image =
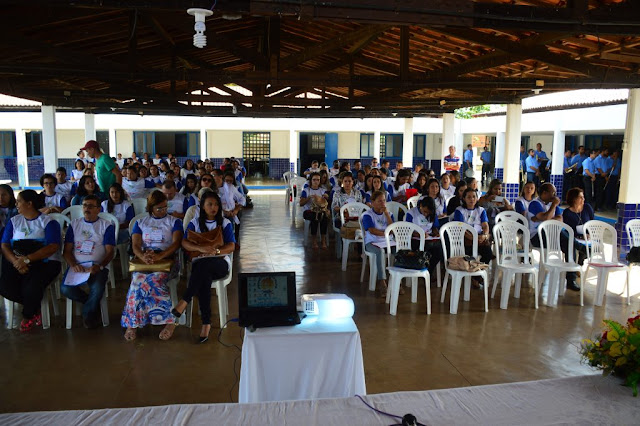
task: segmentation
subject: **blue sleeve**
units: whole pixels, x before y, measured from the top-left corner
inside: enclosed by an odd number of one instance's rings
[[[486,210],[483,210],[480,219],[482,224],[483,223],[488,223],[488,218],[486,212]]]
[[[373,218],[369,215],[364,215],[362,221],[363,230],[366,232],[370,227],[374,227],[374,225]]]
[[[411,213],[407,213],[405,217],[405,221],[410,222],[414,221],[413,220],[413,217]]]
[[[60,202],[60,208],[65,209],[68,207],[67,201],[65,197],[61,197]]]
[[[194,199],[193,195],[190,195],[188,201],[188,207],[190,207],[196,205],[195,201],[195,197]]]
[[[146,180],[145,178],[145,188],[155,188],[155,183],[152,181]]]
[[[461,212],[460,211],[456,209],[454,212],[453,220],[455,221],[464,222],[464,218]]]
[[[135,214],[133,206],[129,206],[126,211],[125,216],[126,214],[125,219],[126,221],[130,221],[134,218]]]
[[[388,202],[392,201],[392,199],[389,193],[387,191],[387,195],[386,200]]]
[[[76,194],[77,190],[77,182],[74,182],[71,187],[70,192],[70,196],[74,196]]]
[[[183,213],[187,213],[186,212],[189,206],[188,205],[188,201],[186,197],[183,202]]]
[[[132,235],[135,234],[143,235],[141,229],[138,224],[138,221],[136,221],[132,230]]]
[[[366,203],[370,203],[371,201],[371,195],[367,193],[364,193],[365,204]]]
[[[185,233],[185,238],[187,238],[189,230],[190,231],[194,231],[195,233],[195,225],[191,222],[190,222],[187,227],[186,234]]]
[[[562,214],[562,209],[558,206],[556,206],[555,211],[554,217],[555,216],[563,215]]]
[[[81,205],[82,203],[82,197],[81,197],[77,195],[73,197],[71,205]]]
[[[543,207],[540,203],[536,201],[532,201],[529,205],[528,211],[531,215],[535,216],[539,213],[544,211]]]
[[[301,194],[301,198],[308,198],[307,192],[306,189],[304,189]]]
[[[175,221],[172,229],[172,233],[178,231],[183,232],[183,226],[182,221],[178,219],[178,220]]]
[[[65,243],[74,243],[74,234],[72,226],[68,226],[65,237]]]
[[[100,212],[105,212],[104,208],[101,202],[100,207]]]
[[[10,244],[13,237],[13,225],[11,220],[8,220],[6,223],[3,234],[1,243]]]
[[[223,230],[223,238],[225,243],[234,243],[236,242],[234,232],[234,227],[232,223],[229,223]]]
[[[395,188],[391,185],[388,185],[387,190],[387,191],[392,198],[394,193]]]
[[[440,226],[440,224],[437,216],[436,214],[435,219],[433,225],[434,228],[439,228]]]
[[[45,241],[46,245],[53,244],[61,244],[61,231],[59,223],[55,220],[51,220],[45,227]]]
[[[179,192],[182,189],[183,185],[180,181],[176,183],[176,188]]]
[[[526,213],[525,210],[524,205],[520,200],[516,200],[515,205],[515,211],[521,214]]]
[[[103,245],[109,245],[114,246],[116,245],[115,234],[115,226],[113,225],[109,225],[106,230],[105,233],[103,240]]]

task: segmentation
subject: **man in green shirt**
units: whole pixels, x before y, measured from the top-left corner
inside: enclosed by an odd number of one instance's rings
[[[122,175],[112,158],[104,154],[95,140],[88,140],[82,150],[86,151],[89,157],[96,159],[96,172],[98,184],[103,193],[108,194],[111,185],[116,182],[122,185]]]

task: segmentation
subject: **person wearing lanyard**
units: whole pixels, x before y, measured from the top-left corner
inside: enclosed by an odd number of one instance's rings
[[[491,171],[491,152],[489,151],[487,146],[485,146],[480,156],[482,163],[482,169],[481,184],[484,185],[486,179],[488,182]]]
[[[540,166],[539,163],[535,157],[535,152],[533,149],[529,149],[528,154],[529,154],[525,161],[527,177],[527,182],[534,182],[537,188],[539,184],[539,178],[540,174],[539,169]]]
[[[615,209],[617,204],[619,187],[618,186],[619,179],[621,167],[620,151],[616,150],[611,155],[612,164],[612,168],[610,173],[609,180],[606,187],[606,206],[610,209]]]
[[[353,179],[351,173],[347,172],[343,172],[341,179],[342,188],[336,191],[335,192],[331,205],[334,214],[335,222],[335,226],[339,229],[342,225],[342,223],[339,216],[341,207],[348,203],[357,202],[363,203],[362,195],[360,191],[353,188]]]
[[[420,200],[417,206],[410,210],[405,218],[406,222],[414,223],[424,230],[426,237],[439,237],[439,231],[440,223],[436,214],[436,205],[434,199],[430,197],[425,197]],[[429,270],[430,274],[435,273],[439,264],[443,258],[442,247],[439,239],[425,240],[424,251],[429,252],[431,256],[429,260]],[[419,240],[412,239],[412,250],[419,250]]]
[[[582,164],[583,172],[583,179],[584,191],[586,202],[595,208],[595,192],[594,183],[596,180],[596,174],[597,172],[595,163],[595,159],[598,153],[597,150],[592,150],[589,156]]]
[[[596,206],[595,211],[604,210],[605,188],[608,182],[610,173],[614,162],[609,157],[609,152],[607,148],[604,148],[601,153],[594,162],[597,171],[595,184]]]
[[[312,238],[312,249],[318,249],[317,234],[319,227],[321,234],[321,242],[323,250],[327,248],[327,241],[326,236],[329,219],[324,211],[313,211],[311,207],[323,205],[322,200],[328,201],[329,197],[325,189],[320,186],[321,177],[319,173],[315,172],[310,175],[310,186],[302,191],[300,201],[303,211],[303,219],[310,221],[310,229]]]
[[[386,196],[384,191],[374,191],[371,197],[372,208],[364,213],[362,217],[362,228],[364,232],[364,243],[366,252],[375,254],[375,260],[377,267],[377,288],[379,297],[386,297],[387,290],[385,256],[385,249],[374,244],[386,243],[385,233],[385,229],[394,222],[393,215],[387,210],[386,203]],[[401,294],[405,293],[401,286]]]
[[[109,263],[114,258],[115,234],[115,227],[110,221],[99,217],[100,199],[94,195],[88,195],[82,202],[83,217],[73,220],[67,230],[64,243],[64,258],[69,266],[60,289],[62,294],[69,299],[83,304],[82,313],[85,327],[91,329],[99,327],[98,313],[108,277],[109,271]],[[79,287],[86,284],[89,289],[89,295]],[[77,278],[69,281],[69,275],[82,276],[83,279]]]
[[[574,244],[574,249],[578,254],[573,256],[579,264],[582,265],[587,254],[586,250],[584,230],[584,224],[591,220],[594,220],[594,211],[590,205],[585,203],[585,197],[582,189],[578,188],[572,188],[567,195],[567,202],[569,207],[562,212],[563,222],[570,226],[573,230],[575,239]]]
[[[463,222],[472,226],[479,235],[478,242],[478,254],[482,262],[487,263],[491,261],[493,256],[491,249],[490,243],[488,218],[485,209],[477,205],[478,198],[475,190],[468,187],[463,193],[461,205],[455,211],[452,221],[456,221]],[[472,240],[465,235],[465,251],[468,255],[472,255]]]

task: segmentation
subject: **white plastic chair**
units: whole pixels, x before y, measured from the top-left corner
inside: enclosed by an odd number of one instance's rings
[[[230,253],[231,265],[226,276],[218,280],[212,281],[211,288],[215,288],[218,300],[218,308],[219,312],[220,328],[224,326],[227,321],[228,311],[228,304],[227,287],[232,280],[233,268],[233,253]],[[191,327],[192,322],[193,300],[187,305],[186,320],[186,326]],[[177,299],[174,304],[174,307],[177,303]],[[207,301],[206,303],[211,301]]]
[[[131,198],[131,203],[134,209],[134,213],[135,215],[139,215],[146,212],[147,200],[146,198],[133,198],[132,200]]]
[[[528,222],[525,216],[519,213],[514,211],[507,210],[501,212],[496,215],[495,220],[495,224],[497,224],[503,220],[509,220],[516,221],[526,226],[527,226]]]
[[[567,272],[579,272],[581,268],[574,260],[573,254],[574,248],[574,233],[571,227],[557,220],[547,220],[540,223],[538,230],[541,249],[541,253],[540,270],[537,284],[539,289],[546,275],[549,283],[547,297],[547,306],[557,306],[557,301],[559,293],[559,283],[564,282]],[[566,231],[568,235],[568,254],[565,260],[561,248],[561,232]],[[583,306],[583,299],[584,285],[580,289],[581,306]],[[562,294],[564,295],[565,286],[563,285],[563,289]]]
[[[99,217],[111,222],[114,226],[115,234],[115,241],[117,241],[119,230],[120,225],[118,219],[114,215],[104,212],[100,212]],[[116,284],[114,268],[113,263],[113,258],[109,265],[109,277],[108,279],[111,283],[111,288],[115,290],[115,284]],[[115,254],[116,247],[114,247],[114,258]],[[107,294],[107,292],[104,293]]]
[[[625,226],[630,247],[636,247],[640,246],[640,219],[631,219]],[[629,288],[631,284],[631,273],[634,265],[630,264],[628,270],[627,283],[628,297],[629,299]]]
[[[291,180],[292,184],[292,192],[295,196],[293,197],[292,214],[292,218],[296,220],[297,208],[299,205],[301,196],[303,189],[305,183],[307,183],[307,179],[303,177],[295,177]]]
[[[426,294],[427,314],[431,314],[430,279],[430,275],[427,268],[420,270],[408,269],[392,266],[386,267],[390,275],[389,285],[387,291],[386,302],[390,304],[390,315],[396,315],[399,294],[401,282],[403,278],[410,278],[412,291],[411,303],[417,303],[418,282],[418,278],[425,278]],[[411,250],[412,237],[414,233],[418,233],[419,237],[419,250],[423,252],[425,241],[425,233],[423,229],[414,223],[401,221],[390,224],[385,230],[386,249],[388,254],[392,253],[391,244],[391,234],[393,234],[396,250]]]
[[[534,278],[534,283],[538,283],[538,269],[529,263],[529,250],[530,232],[526,226],[513,220],[502,220],[494,226],[493,231],[494,241],[499,250],[496,250],[496,257],[497,269],[494,273],[493,287],[491,297],[495,297],[498,279],[498,272],[502,271],[502,289],[500,307],[502,309],[507,309],[511,283],[512,278],[516,275],[533,274]],[[516,280],[516,284],[514,294],[514,298],[520,298],[521,280]],[[538,285],[534,286],[535,302],[535,308],[538,309]],[[518,250],[517,241],[522,236],[523,250]]]
[[[410,210],[417,206],[420,199],[420,195],[415,195],[417,196],[410,197],[407,201],[407,206],[409,210]]]
[[[356,202],[352,203],[347,203],[340,208],[340,217],[342,226],[345,226],[345,212],[348,212],[348,217],[360,217],[369,207],[362,203]],[[349,248],[350,244],[363,244],[364,240],[362,231],[360,235],[356,235],[354,239],[341,238],[342,242],[342,271],[346,271]]]
[[[108,327],[109,323],[108,307],[107,298],[108,286],[109,285],[105,284],[105,292],[100,302],[101,316],[102,321],[104,327]],[[66,305],[66,329],[72,329],[73,313],[73,301],[67,298]]]
[[[623,270],[627,271],[627,278],[628,278],[628,266],[618,262],[617,249],[617,233],[613,226],[601,221],[595,220],[590,220],[584,224],[584,235],[589,240],[586,246],[587,252],[587,259],[585,260],[584,271],[581,275],[581,283],[583,288],[589,268],[595,269],[597,276],[597,280],[596,293],[594,303],[597,306],[602,306],[610,272],[614,271]],[[604,242],[607,232],[613,240],[611,257],[608,257],[605,252]],[[630,281],[627,279],[625,285],[627,292],[627,304],[630,304]]]
[[[286,190],[285,194],[286,198],[285,202],[286,206],[289,206],[291,197],[291,187],[290,182],[293,176],[294,177],[295,177],[295,173],[288,171],[283,173],[283,178],[285,182],[286,186]]]
[[[43,298],[41,302],[41,311],[42,323],[43,329],[49,329],[51,323],[50,316],[49,303],[50,297],[46,290],[43,294]],[[14,310],[16,305],[20,305],[18,303],[7,300],[8,303],[7,308],[8,329],[12,329],[18,325],[15,325],[13,320],[14,316]],[[57,310],[57,305],[55,301],[51,298],[52,303],[54,304],[54,315],[58,315],[55,312]]]
[[[64,257],[62,255],[64,248],[64,241],[65,233],[64,228],[70,225],[71,220],[68,216],[61,213],[50,213],[48,216],[57,221],[60,226],[61,232],[61,246],[60,250],[61,264],[61,272],[56,279],[51,285],[52,292],[55,291],[55,298],[52,293],[52,298],[54,309],[54,314],[58,316],[58,311],[57,300],[61,299],[61,295],[60,288],[62,276],[63,276],[67,266]]]
[[[80,205],[74,205],[68,207],[61,212],[62,215],[67,216],[72,220],[78,219],[83,217],[83,213],[82,206]]]
[[[332,213],[330,226],[332,230],[333,229],[335,237],[336,257],[341,260],[342,253],[342,249],[341,232],[340,228],[335,226],[336,220],[336,213],[332,208],[331,210],[331,215]]]
[[[386,207],[388,211],[392,214],[395,221],[399,221],[399,213],[401,210],[404,212],[403,221],[406,216],[408,212],[408,210],[406,206],[398,202],[392,201],[388,202],[386,202]]]
[[[472,249],[472,256],[477,259],[478,257],[478,234],[476,230],[468,224],[456,221],[452,221],[447,223],[440,228],[440,232],[446,273],[442,288],[441,303],[444,303],[448,280],[449,275],[452,279],[450,299],[450,314],[457,314],[462,279],[465,278],[465,283],[464,300],[469,302],[470,298],[471,277],[477,276],[482,278],[484,283],[483,287],[485,302],[485,312],[488,312],[488,287],[489,283],[487,271],[483,270],[472,272],[453,270],[448,267],[448,258],[453,257],[466,255],[465,251],[464,238],[466,232],[468,232],[473,236]],[[448,241],[449,251],[447,249],[447,245],[446,241]]]
[[[367,261],[369,261],[370,274],[369,277],[369,291],[375,291],[376,287],[377,271],[376,254],[368,252],[363,249],[362,256],[362,262],[360,282],[363,282]],[[362,214],[359,218],[360,229],[364,236],[364,231],[362,225]]]

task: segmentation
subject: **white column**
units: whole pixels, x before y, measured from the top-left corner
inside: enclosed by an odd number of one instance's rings
[[[110,128],[109,131],[109,156],[115,158],[117,158],[117,149],[116,132],[114,128]]]
[[[444,173],[444,159],[449,153],[449,146],[455,146],[455,133],[454,129],[455,119],[455,115],[452,113],[444,113],[443,116],[442,145],[441,159],[441,169],[440,167],[441,174]],[[457,155],[461,157],[461,152],[458,152]]]
[[[380,139],[381,135],[380,134],[380,130],[375,130],[374,133],[374,144],[373,157],[379,160],[379,165],[381,160],[380,155]]]
[[[505,147],[506,140],[505,137],[505,132],[497,132],[496,135],[495,161],[495,168],[504,169]]]
[[[553,140],[551,172],[551,175],[556,175],[563,176],[564,171],[563,169],[564,161],[565,139],[565,132],[557,128],[554,131]]]
[[[208,148],[207,137],[207,133],[206,129],[201,129],[200,132],[200,156],[203,161],[208,158]]]
[[[24,188],[28,186],[29,179],[28,172],[27,150],[26,147],[26,137],[24,129],[20,128],[15,128],[16,140],[16,147],[17,163],[16,165],[18,177],[18,183],[20,187]]]
[[[507,107],[505,142],[504,161],[504,182],[514,184],[519,183],[519,151],[521,143],[521,128],[522,108],[522,104],[509,104]]]
[[[293,171],[294,173],[298,173],[298,164],[297,166],[298,158],[298,147],[299,133],[294,130],[289,130],[289,153],[290,171]]]
[[[85,127],[85,142],[89,140],[96,140],[95,116],[96,115],[89,113],[85,113],[84,115]]]
[[[622,148],[623,152],[622,164],[620,176],[620,182],[619,203],[630,204],[636,204],[640,203],[640,191],[637,186],[640,181],[640,167],[636,167],[640,161],[640,89],[630,89],[627,105],[627,113],[624,139]]]
[[[43,151],[42,153],[44,161],[44,173],[51,173],[55,174],[57,167],[57,149],[56,132],[55,107],[42,105],[41,109],[42,113],[42,135]]]
[[[413,168],[413,142],[414,138],[413,133],[413,118],[405,118],[404,121],[403,147],[402,158],[403,166],[406,167]]]

